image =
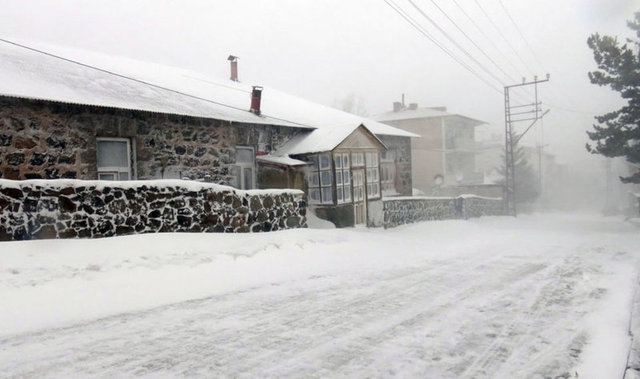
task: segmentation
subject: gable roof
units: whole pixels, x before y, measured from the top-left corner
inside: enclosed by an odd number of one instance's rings
[[[343,131],[348,134],[364,123],[374,134],[412,137],[419,137],[412,133],[286,94],[271,88],[264,88],[262,93],[261,116],[249,112],[251,85],[211,77],[197,72],[86,51],[34,43],[26,45],[0,39],[0,95],[99,106],[218,119],[227,121],[312,129],[324,132],[307,134],[313,138],[322,134],[324,143],[333,137],[339,139]],[[339,126],[347,130],[337,130]]]
[[[397,112],[391,111],[372,116],[373,119],[380,122],[384,122],[426,118],[449,117],[460,117],[469,120],[476,126],[484,124],[488,124],[486,122],[458,114],[427,107],[423,107],[415,109],[404,109]]]
[[[284,156],[323,152],[331,151],[339,145],[355,132],[358,128],[362,128],[374,138],[386,150],[386,146],[362,123],[353,129],[342,126],[337,126],[317,129],[310,132],[298,135],[293,138],[273,153],[275,155]]]

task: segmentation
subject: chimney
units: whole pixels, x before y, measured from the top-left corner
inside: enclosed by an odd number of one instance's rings
[[[261,102],[261,95],[263,88],[264,87],[258,86],[253,86],[253,88],[251,96],[251,105],[250,112],[260,116],[261,112],[260,108]]]
[[[395,112],[399,112],[401,111],[403,107],[401,102],[394,102],[393,105],[393,111]]]
[[[230,62],[230,68],[231,74],[230,79],[237,82],[238,80],[238,70],[237,63],[238,57],[231,55],[229,55],[228,59]]]
[[[409,110],[417,110],[418,107],[418,103],[410,103],[409,106]]]

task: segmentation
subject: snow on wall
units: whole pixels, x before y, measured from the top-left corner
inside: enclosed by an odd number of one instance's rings
[[[298,190],[265,190],[243,191],[219,185],[178,180],[169,180],[113,182],[70,180],[37,180],[17,181],[0,179],[0,241],[57,238],[93,238],[142,233],[171,232],[262,232],[294,228],[306,227],[306,204],[303,192]]]
[[[479,217],[485,215],[500,215],[504,214],[504,205],[501,198],[493,198],[481,197],[470,195],[465,195],[457,197],[395,197],[383,199],[383,215],[384,219],[383,226],[386,228],[394,227],[405,224],[431,220],[460,219],[465,219],[471,217]]]

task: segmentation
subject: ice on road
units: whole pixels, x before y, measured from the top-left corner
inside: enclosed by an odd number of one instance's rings
[[[90,241],[40,241],[3,244],[3,266],[0,279],[0,377],[172,376],[327,377],[530,378],[540,377],[621,378],[630,345],[629,329],[631,306],[637,282],[640,247],[639,229],[618,219],[591,216],[537,215],[515,218],[499,217],[415,224],[391,230],[307,230],[255,235],[148,235]]]

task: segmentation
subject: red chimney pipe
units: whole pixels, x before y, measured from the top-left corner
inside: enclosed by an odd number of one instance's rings
[[[227,58],[230,62],[230,66],[231,74],[230,79],[237,82],[238,80],[238,68],[237,63],[238,57],[231,55]]]
[[[260,110],[261,102],[261,93],[263,89],[263,87],[259,86],[253,86],[253,88],[251,98],[251,106],[250,111],[256,115],[260,115],[261,113],[261,108]]]

